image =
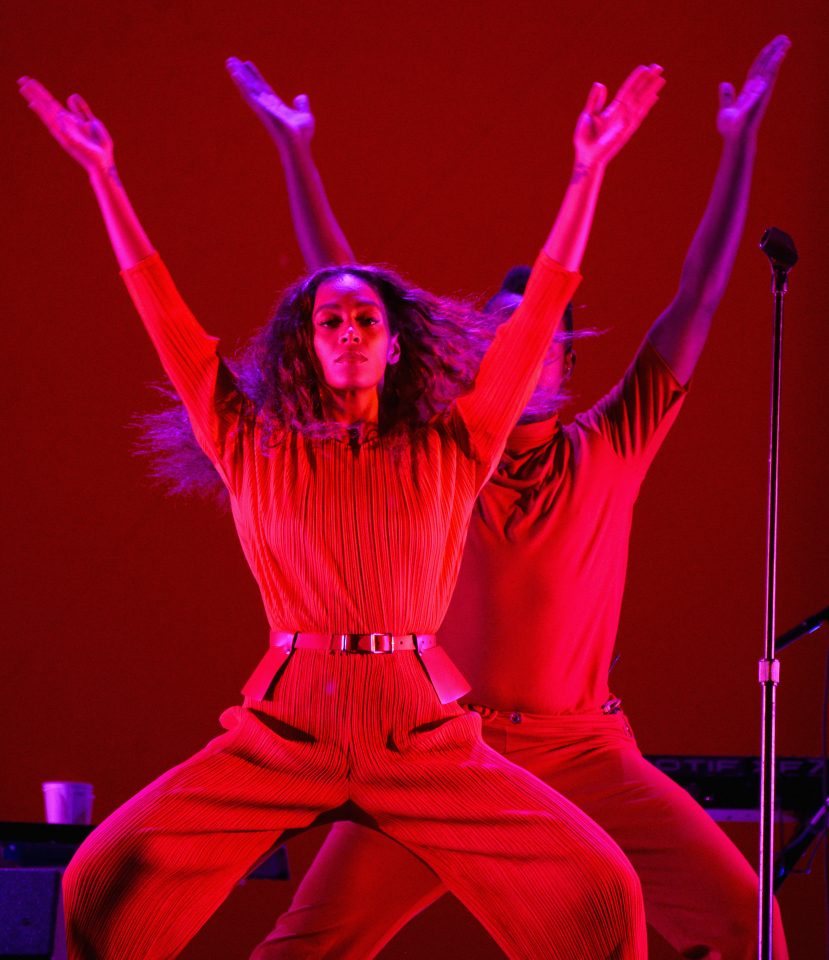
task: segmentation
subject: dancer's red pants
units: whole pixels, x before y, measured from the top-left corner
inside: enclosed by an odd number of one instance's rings
[[[620,845],[641,878],[647,919],[683,956],[723,960],[755,960],[757,953],[758,878],[738,849],[689,795],[640,756],[625,715],[531,716],[502,714],[483,721],[484,739],[497,751],[541,778],[585,811]],[[369,960],[409,919],[446,892],[438,877],[423,863],[379,833],[351,823],[336,823],[298,890],[289,911],[280,918],[273,933],[254,951],[251,960]],[[783,960],[788,956],[779,914],[775,903],[774,957]]]
[[[640,960],[647,952],[639,879],[615,843],[582,812],[531,775],[507,762],[480,740],[480,719],[453,704],[441,706],[414,652],[385,655],[336,654],[296,650],[270,702],[253,702],[254,709],[233,708],[222,717],[229,731],[142,791],[97,828],[72,860],[64,882],[70,960],[151,960],[174,957],[255,863],[277,845],[284,830],[308,827],[319,815],[350,800],[375,820],[380,829],[419,856],[481,921],[510,957],[530,960],[594,958]]]

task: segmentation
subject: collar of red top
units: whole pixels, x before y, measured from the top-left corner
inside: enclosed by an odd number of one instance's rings
[[[510,434],[506,446],[506,450],[526,449],[549,440],[553,437],[560,425],[558,414],[554,413],[550,418],[532,423],[516,425]]]

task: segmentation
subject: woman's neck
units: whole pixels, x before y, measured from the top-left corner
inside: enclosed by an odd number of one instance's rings
[[[323,393],[323,407],[326,420],[340,424],[349,431],[353,428],[359,430],[361,440],[366,439],[367,435],[376,433],[379,417],[379,396],[377,388],[343,391],[327,388]]]

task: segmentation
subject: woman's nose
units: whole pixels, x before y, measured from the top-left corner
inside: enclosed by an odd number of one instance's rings
[[[359,334],[356,328],[355,328],[350,324],[345,327],[342,336],[343,342],[359,342]]]

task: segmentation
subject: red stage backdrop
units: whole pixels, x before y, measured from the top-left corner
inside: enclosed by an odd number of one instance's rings
[[[705,205],[720,150],[714,122],[719,80],[741,83],[755,52],[778,32],[794,41],[763,125],[745,238],[685,408],[650,472],[638,502],[614,681],[645,753],[752,754],[759,751],[760,694],[756,664],[762,653],[771,315],[769,268],[756,243],[772,223],[794,236],[802,259],[791,274],[784,347],[778,632],[829,604],[827,229],[827,22],[823,0],[784,5],[770,1],[507,2],[273,2],[49,0],[5,11],[4,35],[5,355],[4,599],[2,820],[42,819],[41,780],[78,779],[95,784],[97,820],[218,732],[217,715],[232,702],[266,644],[267,624],[229,519],[202,502],[168,499],[148,481],[127,422],[156,402],[146,385],[161,369],[123,287],[84,174],[54,143],[14,90],[21,73],[40,78],[59,98],[80,91],[114,135],[120,172],[147,230],[197,317],[230,351],[265,319],[277,289],[302,272],[276,151],[224,73],[227,55],[253,59],[284,97],[307,92],[318,122],[314,150],[334,208],[359,258],[396,264],[417,283],[442,294],[491,293],[512,263],[531,263],[550,226],[569,174],[572,128],[593,80],[602,80],[612,92],[637,63],[659,62],[668,81],[658,105],[608,172],[577,298],[576,323],[608,331],[601,339],[580,342],[573,412],[592,403],[618,379],[651,322],[673,297],[686,248]],[[778,746],[780,755],[816,755],[820,748],[820,709],[829,627],[782,654]],[[238,889],[182,956],[243,960],[287,903],[296,884],[256,881]],[[488,936],[448,897],[387,946],[382,957],[500,957]],[[823,948],[822,876],[789,878],[780,897],[794,960],[811,960]],[[289,845],[295,876],[300,877],[323,835],[316,830]],[[756,862],[756,825],[728,829]],[[677,956],[654,936],[652,957]]]

